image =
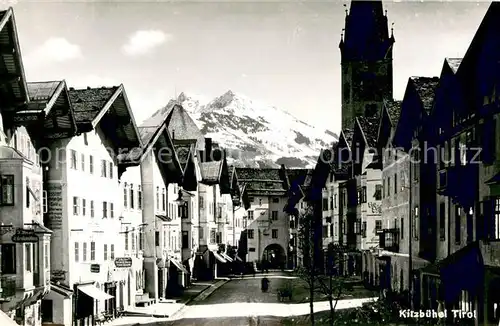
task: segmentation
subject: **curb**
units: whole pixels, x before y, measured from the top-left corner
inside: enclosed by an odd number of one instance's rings
[[[201,301],[205,299],[218,289],[227,283],[232,279],[228,278],[221,278],[216,282],[208,286],[197,294],[186,301],[181,308],[169,316],[168,317],[168,318],[172,318],[179,314],[181,310],[182,310],[193,301]]]
[[[220,280],[208,287],[202,291],[197,295],[190,300],[184,305],[186,305],[192,301],[201,301],[205,299],[218,289],[227,283],[232,279],[229,278],[221,278]]]

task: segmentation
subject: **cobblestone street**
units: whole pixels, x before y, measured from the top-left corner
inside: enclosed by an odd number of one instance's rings
[[[263,275],[259,274],[241,279],[234,279],[220,288],[209,297],[202,301],[194,302],[190,305],[185,307],[177,314],[172,317],[170,322],[157,323],[157,325],[170,325],[174,326],[185,325],[203,325],[207,326],[216,325],[279,325],[284,317],[308,314],[308,302],[298,304],[280,303],[277,298],[277,290],[289,280],[294,279],[279,273],[264,274],[270,279],[270,290],[266,293],[262,293],[260,286]],[[364,299],[352,299],[339,302],[338,309],[362,305]],[[315,311],[323,311],[328,309],[328,302],[316,302]]]

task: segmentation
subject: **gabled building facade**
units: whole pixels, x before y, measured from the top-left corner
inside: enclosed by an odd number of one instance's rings
[[[43,125],[48,116],[55,117],[49,105],[33,119],[23,119],[22,112],[34,107],[38,108],[37,104],[30,104],[30,96],[24,73],[13,9],[0,12],[0,41],[3,50],[0,56],[3,68],[0,73],[2,78],[0,100],[0,252],[1,259],[0,274],[0,309],[20,324],[41,325],[42,320],[41,315],[42,300],[50,290],[50,244],[52,233],[44,224],[43,209],[44,189],[42,179],[43,175],[42,162],[39,155],[41,139],[35,138],[28,127],[34,123]],[[57,137],[57,131],[48,128],[46,138]],[[72,132],[76,132],[73,125]]]

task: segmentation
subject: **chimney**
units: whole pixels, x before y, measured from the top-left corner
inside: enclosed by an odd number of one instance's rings
[[[212,160],[212,138],[205,138],[205,162],[211,162]]]

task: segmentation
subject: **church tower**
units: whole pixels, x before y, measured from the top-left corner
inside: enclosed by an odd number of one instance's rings
[[[393,45],[395,41],[392,28],[389,36],[388,20],[381,0],[362,1],[358,0],[351,0],[350,10],[346,10],[345,25],[339,46],[341,53],[342,110],[342,129],[348,128],[353,118],[360,116],[370,117],[378,114],[384,99],[393,100]]]

